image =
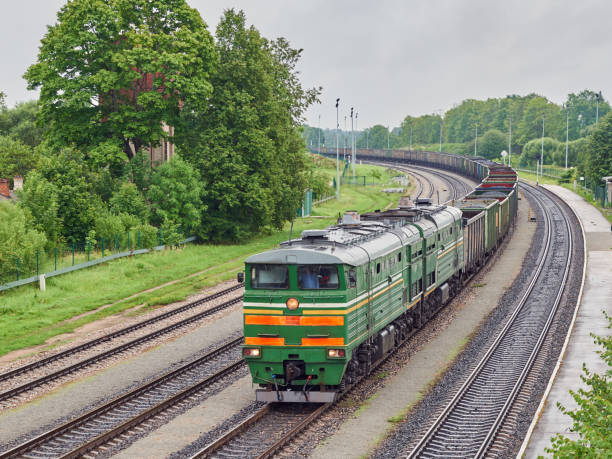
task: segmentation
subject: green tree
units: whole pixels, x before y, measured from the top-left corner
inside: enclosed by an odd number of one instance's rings
[[[196,228],[200,221],[201,214],[205,209],[201,203],[202,187],[198,172],[192,166],[177,155],[172,160],[161,165],[154,172],[149,192],[149,197],[153,210],[153,221],[160,225],[166,222],[172,222],[182,226],[184,232],[190,232]]]
[[[489,129],[483,136],[478,145],[478,154],[489,159],[499,159],[501,151],[507,150],[507,138],[505,134],[496,129]]]
[[[148,221],[149,209],[142,195],[134,183],[123,183],[120,188],[114,193],[109,202],[111,210],[116,214],[125,213],[138,217],[141,223],[145,223]]]
[[[45,234],[48,244],[47,249],[58,246],[61,242],[61,237],[63,230],[61,220],[58,213],[59,209],[58,192],[57,187],[44,178],[40,172],[36,171],[31,171],[27,176],[24,182],[24,186],[19,195],[19,205],[29,211],[33,219],[34,227],[36,230]]]
[[[558,404],[560,410],[571,417],[573,421],[572,431],[579,433],[579,439],[571,440],[563,435],[559,434],[552,438],[552,448],[546,448],[546,452],[550,453],[559,458],[600,458],[609,457],[612,450],[612,436],[610,430],[612,414],[612,334],[604,337],[598,337],[593,335],[595,342],[603,348],[599,354],[608,367],[602,374],[592,373],[584,364],[581,379],[589,388],[570,392],[578,406],[575,410],[570,410]],[[612,318],[606,316],[609,322],[608,329],[612,328]]]
[[[601,184],[602,177],[608,176],[612,176],[612,112],[609,112],[604,118],[600,119],[598,124],[588,139],[586,154],[586,173],[591,183],[594,182]]]
[[[46,238],[42,232],[32,228],[31,217],[25,209],[6,201],[0,201],[0,279],[4,281],[15,280],[14,276],[19,265],[22,276],[25,272],[29,274],[36,269],[36,252],[43,253],[46,242]]]
[[[367,141],[370,148],[377,149],[386,149],[389,132],[386,126],[379,125],[375,125],[370,128]]]
[[[292,49],[284,38],[268,41],[252,26],[247,28],[244,13],[228,9],[217,26],[216,45],[220,58],[218,67],[211,78],[214,89],[208,112],[193,122],[199,137],[194,145],[191,138],[182,143],[180,150],[183,157],[198,168],[204,187],[203,200],[209,212],[202,214],[201,235],[204,239],[221,240],[239,240],[268,226],[281,227],[284,222],[292,218],[300,204],[307,186],[306,175],[305,142],[299,131],[304,111],[317,97],[318,89],[306,90],[302,88],[295,69],[302,51]]]
[[[142,152],[138,152],[129,162],[125,164],[123,176],[128,180],[136,185],[139,191],[146,194],[150,186],[152,173],[153,171],[151,163],[148,157]]]
[[[34,152],[30,146],[24,144],[20,141],[9,137],[0,136],[0,178],[11,178],[15,175],[25,176],[29,171],[34,169],[37,165],[39,160],[38,155]]]
[[[27,145],[34,147],[40,144],[42,140],[43,129],[36,124],[36,118],[39,110],[37,101],[20,102],[12,109],[0,106],[0,135],[8,136],[18,140]]]
[[[542,155],[542,139],[533,139],[527,143],[524,147],[520,162],[522,166],[528,165],[533,167],[539,161]],[[552,164],[553,153],[559,148],[559,142],[552,138],[544,137],[544,148],[543,165]]]
[[[55,186],[57,190],[58,208],[58,215],[62,223],[63,235],[66,241],[72,243],[80,243],[85,240],[89,232],[93,228],[96,214],[104,206],[99,197],[93,191],[93,185],[92,174],[86,161],[80,152],[70,149],[65,149],[52,156],[43,156],[38,171],[44,178]]]
[[[586,136],[587,127],[595,125],[597,114],[597,105],[599,106],[599,118],[604,117],[610,110],[610,106],[602,96],[599,104],[597,104],[598,93],[586,89],[577,94],[573,93],[568,94],[566,103],[569,108],[569,138],[572,140]]]
[[[82,149],[98,163],[119,163],[123,154],[130,158],[144,145],[156,145],[168,135],[162,129],[163,122],[180,130],[184,113],[205,110],[212,89],[208,77],[216,59],[212,38],[197,10],[189,7],[185,0],[73,0],[63,6],[57,16],[57,23],[51,26],[42,40],[37,62],[28,69],[25,75],[30,90],[40,88],[40,121],[47,129],[46,136],[55,144],[61,146],[72,145]]]

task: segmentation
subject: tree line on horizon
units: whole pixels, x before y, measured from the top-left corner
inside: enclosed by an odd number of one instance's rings
[[[499,159],[502,151],[511,151],[514,157],[520,157],[520,166],[534,167],[540,157],[542,148],[542,125],[544,121],[544,164],[565,166],[566,134],[568,141],[568,166],[575,167],[582,173],[597,181],[603,176],[612,175],[612,168],[599,167],[599,155],[590,150],[588,140],[595,131],[597,117],[602,123],[610,111],[610,106],[600,93],[589,90],[568,94],[566,102],[560,106],[537,94],[530,94],[526,96],[512,95],[501,98],[492,98],[485,100],[468,99],[447,111],[444,115],[430,114],[419,116],[406,116],[399,127],[389,129],[382,125],[376,125],[355,133],[356,148],[407,148],[433,150],[439,150],[440,128],[442,124],[442,151],[465,155],[477,154],[490,159]],[[336,143],[336,131],[305,126],[303,134],[309,146],[317,146],[320,136],[322,145],[334,148]],[[340,149],[345,144],[350,148],[351,132],[339,131]],[[478,131],[478,140],[476,143],[476,127]],[[510,128],[512,133],[510,146]]]

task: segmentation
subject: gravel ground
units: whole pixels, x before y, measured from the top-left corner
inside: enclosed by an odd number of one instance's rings
[[[182,449],[170,455],[168,459],[179,459],[192,456],[199,451],[222,436],[256,412],[260,410],[265,404],[260,402],[254,402],[249,405],[238,412],[202,436],[196,441]]]
[[[120,396],[144,384],[205,355],[221,345],[242,336],[239,330],[221,341],[206,346],[186,359],[182,359],[149,375],[145,378],[133,381],[129,384],[113,392],[106,392],[91,403],[60,417],[54,418],[52,423],[40,426],[26,434],[2,443],[0,447],[0,453],[18,445],[25,441],[92,410],[93,408]],[[145,435],[194,406],[199,404],[208,398],[220,392],[228,385],[233,383],[247,374],[246,367],[219,382],[213,385],[210,389],[191,397],[160,416],[148,421],[142,429],[141,433],[133,438],[130,437],[130,443]],[[211,366],[211,372],[224,366],[228,362],[218,362]],[[117,451],[120,449],[110,449],[109,454]],[[126,443],[121,446],[126,447]]]
[[[240,296],[242,291],[235,291],[168,318],[144,328],[132,332],[52,363],[47,366],[33,370],[25,374],[19,375],[12,379],[2,382],[2,391],[6,391],[30,381],[41,377],[145,335],[232,299]],[[0,402],[0,413],[4,410],[21,405],[57,388],[67,382],[80,378],[86,377],[111,366],[124,359],[141,353],[186,334],[201,326],[212,323],[223,315],[240,308],[242,304],[238,303],[226,310],[192,323],[174,331],[141,344],[124,352],[108,358],[20,395],[12,399]],[[135,317],[127,317],[121,313],[121,321],[112,327],[99,329],[89,334],[83,335],[76,333],[77,339],[58,348],[19,360],[6,365],[2,370],[7,371],[28,364],[91,340],[108,334],[133,324],[141,322],[171,310],[176,309],[188,303],[205,297],[234,285],[234,282],[226,282],[192,296],[183,301],[156,309]]]

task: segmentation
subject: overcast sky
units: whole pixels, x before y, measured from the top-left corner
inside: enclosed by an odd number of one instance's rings
[[[586,88],[602,91],[608,101],[612,92],[612,34],[608,31],[612,13],[612,0],[528,0],[524,1],[460,0],[341,0],[187,0],[190,5],[197,8],[213,33],[223,9],[234,7],[244,10],[250,23],[256,26],[266,38],[286,37],[294,47],[304,49],[300,68],[304,87],[323,86],[321,104],[312,107],[307,114],[307,123],[317,127],[320,114],[322,127],[334,128],[335,122],[335,98],[341,98],[340,124],[353,105],[359,113],[359,128],[379,124],[398,126],[406,115],[419,115],[448,109],[467,98],[482,99],[535,92],[561,104],[568,92],[576,92]],[[28,66],[35,62],[39,43],[48,25],[55,22],[57,12],[66,0],[21,0],[3,2],[0,20],[0,91],[7,93],[9,107],[16,102],[36,98],[36,93],[27,91],[22,76]]]

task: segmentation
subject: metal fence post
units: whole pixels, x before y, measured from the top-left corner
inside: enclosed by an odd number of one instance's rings
[[[106,256],[105,255],[105,243],[104,238],[103,236],[101,240],[102,246],[102,257]]]
[[[57,247],[55,247],[54,252],[54,269],[56,272],[57,268],[57,260],[58,252]]]
[[[39,274],[39,252],[37,249],[36,254],[36,271],[37,277]]]
[[[75,245],[73,242],[72,247],[72,266],[74,266],[75,250]]]

